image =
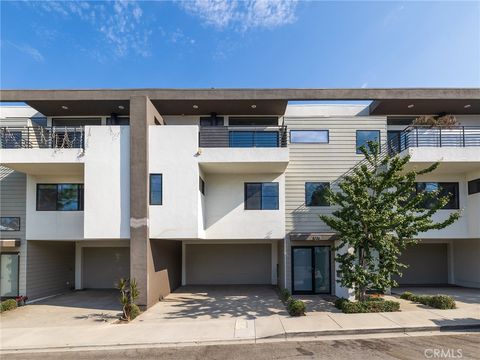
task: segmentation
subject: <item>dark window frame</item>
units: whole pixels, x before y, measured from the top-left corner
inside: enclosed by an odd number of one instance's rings
[[[152,173],[150,174],[149,175],[149,205],[158,206],[159,206],[163,205],[163,173]],[[160,192],[160,203],[153,203],[152,200],[152,176],[160,176],[161,181]]]
[[[460,190],[459,183],[457,182],[446,182],[426,181],[422,181],[420,182],[416,182],[415,185],[415,192],[417,195],[420,190],[418,188],[418,184],[429,183],[435,183],[437,184],[437,188],[440,196],[440,194],[442,190],[442,184],[445,185],[454,185],[455,187],[455,192],[453,195],[454,206],[452,207],[445,207],[438,209],[441,210],[459,210],[460,208]],[[424,208],[428,209],[428,206]],[[452,201],[452,198],[449,200]],[[448,206],[448,204],[444,206]]]
[[[36,211],[69,211],[67,212],[74,211],[84,211],[84,184],[80,183],[36,183]],[[58,187],[60,185],[77,185],[77,209],[73,210],[66,210],[58,209],[58,192],[59,194]],[[55,185],[56,187],[56,206],[55,210],[43,209],[39,209],[39,186],[50,185],[50,186]]]
[[[291,144],[329,144],[330,138],[329,134],[330,130],[328,129],[308,129],[304,130],[300,129],[291,129],[289,139]],[[292,132],[326,132],[327,136],[327,141],[325,142],[292,142]]]
[[[480,193],[480,178],[476,179],[475,179],[468,181],[467,188],[468,186],[468,195],[472,195],[478,193]]]
[[[359,149],[361,146],[369,144],[363,144],[359,146],[358,145],[358,136],[359,132],[377,132],[378,134],[378,153],[382,152],[381,151],[381,130],[375,130],[363,129],[360,129],[356,130],[356,140],[355,147],[357,156],[358,155],[362,155],[362,153]]]
[[[0,219],[0,226],[1,224],[1,220],[5,218],[16,219],[18,219],[18,229],[10,230],[2,230],[0,229],[1,232],[16,232],[21,231],[21,217],[17,216],[1,216]]]
[[[307,181],[309,182],[305,182],[305,206],[308,207],[329,207],[332,205],[329,203],[326,205],[309,205],[308,198],[307,188],[308,184],[327,184],[327,188],[330,188],[330,182],[322,181]]]
[[[279,183],[277,182],[245,182],[244,185],[244,210],[248,210],[267,211],[274,211],[279,210],[280,204],[280,200]],[[277,207],[274,209],[264,209],[263,206],[263,184],[275,184],[277,192],[277,197],[276,195],[277,201]],[[247,205],[247,189],[248,185],[261,185],[260,202],[260,207],[258,208],[248,208]]]

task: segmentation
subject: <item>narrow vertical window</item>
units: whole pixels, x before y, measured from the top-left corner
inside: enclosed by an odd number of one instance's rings
[[[150,205],[162,205],[163,189],[162,190],[163,183],[162,174],[150,174]]]

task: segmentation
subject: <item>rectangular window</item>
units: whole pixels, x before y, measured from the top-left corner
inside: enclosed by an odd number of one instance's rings
[[[278,126],[278,117],[239,117],[231,116],[233,117],[229,117],[229,125],[232,126]]]
[[[224,126],[224,119],[225,118],[216,116],[214,117],[200,117],[200,126]]]
[[[290,130],[290,142],[293,143],[312,143],[310,144],[317,143],[322,144],[329,143],[329,130]]]
[[[229,143],[230,147],[279,147],[279,133],[276,131],[229,131]]]
[[[362,154],[360,150],[360,147],[364,146],[368,149],[368,141],[375,142],[380,146],[380,134],[380,130],[357,130],[356,133],[356,153],[358,154]],[[378,151],[380,152],[380,147],[379,147]]]
[[[439,192],[438,196],[440,197],[449,196],[449,202],[441,209],[459,209],[459,183],[437,182],[420,182],[416,184],[416,191],[417,193],[425,191],[430,192],[438,191]],[[436,205],[436,199],[428,200],[422,206],[427,209],[431,208]]]
[[[205,182],[200,176],[199,178],[199,189],[202,194],[205,195]]]
[[[476,193],[480,193],[480,178],[478,179],[472,180],[468,182],[468,194],[471,195]]]
[[[331,185],[327,182],[305,182],[305,202],[306,206],[331,206],[326,197],[327,192]]]
[[[84,188],[83,184],[37,184],[37,211],[84,211]]]
[[[274,182],[275,183],[245,183],[245,210],[279,210],[279,187],[278,183]]]
[[[162,174],[150,174],[150,205],[162,205],[163,197],[163,178]]]
[[[20,217],[2,217],[4,216],[0,217],[0,231],[20,231]]]

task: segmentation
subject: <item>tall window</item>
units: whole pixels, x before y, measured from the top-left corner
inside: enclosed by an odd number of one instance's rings
[[[290,130],[290,142],[293,143],[317,143],[321,144],[329,142],[329,130]]]
[[[84,184],[37,184],[37,211],[84,211]]]
[[[278,183],[274,182],[272,183],[245,183],[245,210],[279,210],[279,187]]]
[[[305,202],[306,206],[331,206],[326,197],[327,192],[331,185],[327,182],[305,182]]]
[[[162,205],[163,199],[163,178],[162,174],[150,174],[150,205]]]
[[[459,209],[459,184],[454,182],[453,183],[441,182],[420,182],[416,184],[416,189],[417,193],[424,192],[433,192],[438,191],[438,197],[449,196],[449,202],[441,209]],[[431,200],[427,200],[422,206],[427,209],[434,207],[436,203],[436,198]]]
[[[360,147],[364,146],[368,149],[368,142],[375,142],[380,146],[380,130],[357,130],[356,133],[356,152],[357,154],[361,154]],[[380,151],[380,147],[379,149],[378,151]]]
[[[468,182],[468,194],[471,195],[476,193],[480,193],[480,177],[479,179],[475,179]]]

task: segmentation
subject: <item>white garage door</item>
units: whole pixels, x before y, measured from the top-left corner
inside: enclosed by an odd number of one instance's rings
[[[120,278],[128,278],[130,271],[130,248],[126,247],[92,247],[83,249],[83,288],[100,289],[110,289],[116,287]]]
[[[217,285],[240,284],[271,284],[271,244],[190,244],[186,246],[186,276],[187,284],[192,285]]]
[[[448,265],[447,244],[418,244],[410,247],[403,253],[400,259],[400,262],[410,266],[406,269],[403,269],[403,277],[399,278],[397,276],[396,281],[401,285],[418,285],[441,284],[448,284]]]

